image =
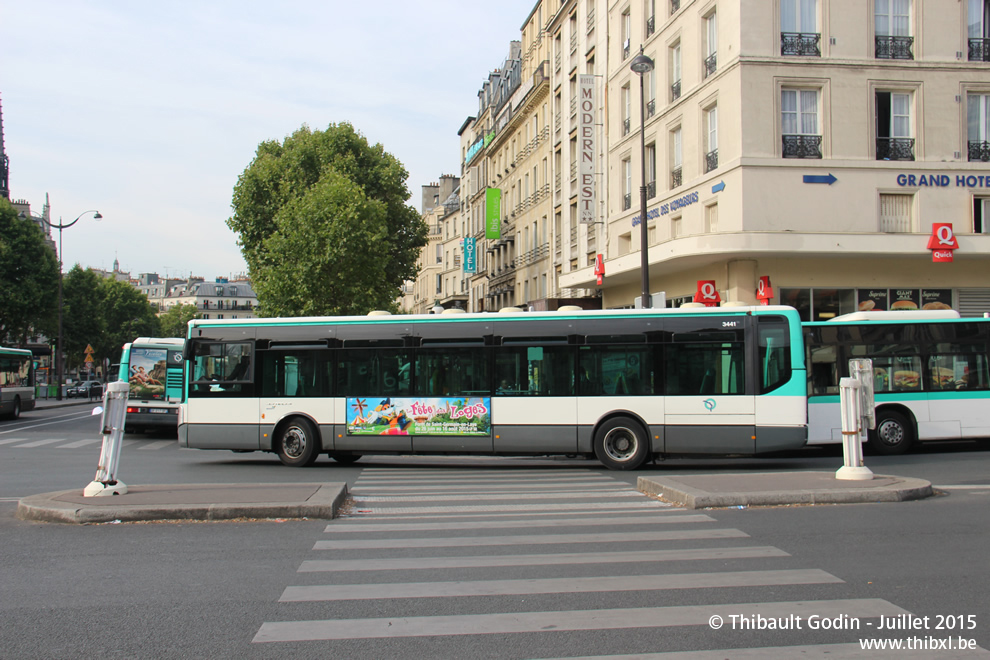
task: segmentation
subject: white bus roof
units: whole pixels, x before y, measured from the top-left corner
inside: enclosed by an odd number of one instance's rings
[[[879,311],[857,312],[842,315],[832,318],[827,322],[879,322],[902,321],[926,321],[962,318],[957,310],[918,310],[898,311]]]

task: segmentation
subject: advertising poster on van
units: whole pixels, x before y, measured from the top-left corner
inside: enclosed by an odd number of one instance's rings
[[[130,351],[128,380],[129,384],[129,398],[147,400],[165,400],[166,367],[168,354],[167,349],[161,349],[132,347]]]
[[[420,398],[411,397],[361,398],[348,397],[347,402],[347,434],[352,435],[419,435],[442,436],[486,436],[490,434],[491,422],[490,416],[491,400],[487,397],[442,397]]]

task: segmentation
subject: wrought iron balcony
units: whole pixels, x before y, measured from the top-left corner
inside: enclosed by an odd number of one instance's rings
[[[704,73],[703,77],[706,78],[714,73],[717,69],[717,54],[713,53],[708,57],[704,60]]]
[[[647,115],[646,113],[647,118],[654,116],[656,103],[655,99],[651,99],[651,100],[647,102],[646,107]]]
[[[975,161],[990,162],[990,142],[986,141],[968,141],[968,161]]]
[[[876,138],[876,160],[914,161],[915,159],[913,151],[915,139],[911,138]]]
[[[718,167],[718,153],[717,149],[707,152],[705,158],[705,173],[710,172]]]
[[[626,193],[623,197],[623,205],[622,210],[627,210],[631,208],[632,201],[632,197],[631,193]]]
[[[818,135],[783,135],[783,158],[798,158],[821,159],[822,155],[821,150],[822,136]]]
[[[681,93],[681,82],[682,81],[678,80],[671,84],[670,88],[671,92],[671,102],[676,101],[680,97]]]
[[[875,35],[875,59],[890,59],[913,60],[913,37],[909,36],[893,36]]]
[[[630,54],[630,40],[628,39],[624,42],[622,54],[623,60],[627,59]]]
[[[627,135],[630,131],[630,120],[631,119],[627,118],[623,120],[622,129],[622,134],[623,136]]]
[[[646,26],[646,32],[647,38],[655,32],[655,16],[651,16],[647,19]]]
[[[682,167],[677,167],[671,171],[671,189],[674,189],[682,185]]]
[[[821,57],[820,43],[821,37],[820,33],[803,33],[781,32],[781,56],[806,56]]]
[[[647,182],[646,188],[647,198],[650,199],[656,197],[656,181],[655,180]]]
[[[990,61],[990,38],[969,38],[969,61],[977,61],[986,62]]]
[[[680,7],[680,0],[671,0],[671,4],[670,2],[671,7],[670,11],[671,15],[678,11]]]

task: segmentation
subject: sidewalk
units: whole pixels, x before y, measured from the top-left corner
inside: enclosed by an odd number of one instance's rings
[[[657,478],[639,477],[637,485],[638,490],[684,506],[688,509],[763,506],[897,502],[926,498],[934,494],[930,482],[921,479],[876,475],[870,480],[837,480],[834,472],[810,472],[801,472],[718,474]]]
[[[263,519],[304,518],[329,519],[335,518],[348,493],[345,483],[259,483],[255,484],[201,484],[128,486],[128,492],[122,495],[83,497],[83,488],[42,494],[21,498],[16,514],[22,520],[84,524],[97,523],[172,520],[226,520],[238,518]]]

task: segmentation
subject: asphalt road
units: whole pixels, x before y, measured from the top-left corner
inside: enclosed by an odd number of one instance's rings
[[[323,458],[312,469],[287,469],[269,455],[180,450],[168,435],[127,436],[118,476],[127,483],[346,481],[356,497],[348,517],[328,524],[323,521],[134,524],[81,526],[29,523],[13,518],[18,497],[83,486],[92,479],[99,455],[98,421],[84,406],[28,413],[18,422],[0,421],[0,658],[193,658],[343,657],[544,658],[720,650],[716,657],[740,657],[738,649],[755,648],[753,657],[792,657],[795,646],[814,645],[808,657],[892,657],[880,651],[857,656],[860,638],[882,638],[878,616],[906,613],[929,618],[924,629],[889,631],[887,638],[935,643],[962,637],[990,650],[990,563],[986,562],[990,511],[990,443],[944,443],[904,457],[866,457],[873,472],[929,479],[942,493],[928,500],[893,504],[675,511],[633,491],[638,474],[832,469],[842,460],[816,450],[758,459],[679,459],[620,474],[581,459],[519,459],[370,457],[349,468]],[[733,628],[731,616],[754,616],[781,617],[823,613],[860,619],[861,630],[778,630]],[[724,627],[714,630],[707,622],[714,615],[724,616]],[[913,657],[956,657],[943,650]]]

